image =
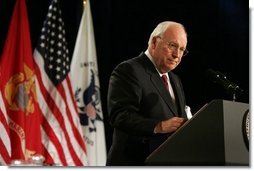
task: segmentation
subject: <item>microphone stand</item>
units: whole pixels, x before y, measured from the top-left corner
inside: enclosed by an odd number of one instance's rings
[[[233,100],[231,101],[235,102],[236,100],[236,93],[234,91],[233,96]]]
[[[232,101],[235,102],[238,95],[239,97],[243,92],[243,90],[236,84],[228,80],[226,76],[222,73],[218,71],[215,71],[211,69],[208,69],[206,73],[206,74],[210,80],[211,80],[215,83],[219,84],[220,85],[224,88],[229,95],[232,95]]]
[[[231,91],[232,97],[232,101],[235,102],[236,100],[237,94],[240,95],[242,94],[243,90],[239,88],[239,86],[234,84],[230,84],[228,87],[228,89],[227,89],[230,94]]]

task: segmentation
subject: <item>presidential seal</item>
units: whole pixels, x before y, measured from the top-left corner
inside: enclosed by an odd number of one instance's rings
[[[248,110],[244,113],[242,126],[243,130],[242,128],[243,132],[243,138],[246,146],[249,151],[249,137],[250,131],[249,122],[250,124],[249,115],[249,110]]]

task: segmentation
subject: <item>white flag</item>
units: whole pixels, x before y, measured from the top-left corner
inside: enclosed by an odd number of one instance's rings
[[[78,34],[73,55],[71,66],[71,79],[75,96],[76,101],[80,116],[80,121],[83,127],[84,138],[86,145],[88,160],[88,166],[105,166],[106,160],[106,147],[104,127],[103,118],[100,95],[100,87],[98,75],[98,70],[97,59],[92,19],[89,0],[87,0],[83,13],[79,28]]]

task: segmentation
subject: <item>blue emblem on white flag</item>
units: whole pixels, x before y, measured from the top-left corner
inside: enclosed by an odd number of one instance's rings
[[[94,72],[91,68],[91,80],[89,85],[83,92],[81,88],[78,88],[75,92],[75,97],[79,110],[80,117],[80,121],[81,125],[85,126],[89,126],[89,131],[91,132],[95,131],[96,133],[96,129],[95,120],[103,121],[99,114],[101,112],[97,105],[101,104],[100,103],[100,96],[99,87],[95,85],[95,77]],[[89,120],[91,121],[92,125],[89,125]]]

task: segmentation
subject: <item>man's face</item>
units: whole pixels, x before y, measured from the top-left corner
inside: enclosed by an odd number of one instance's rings
[[[163,36],[154,38],[152,48],[152,54],[153,58],[158,70],[162,73],[165,73],[170,71],[176,68],[177,66],[181,61],[183,55],[184,55],[187,43],[187,40],[185,31],[180,27],[170,27],[164,34]]]

